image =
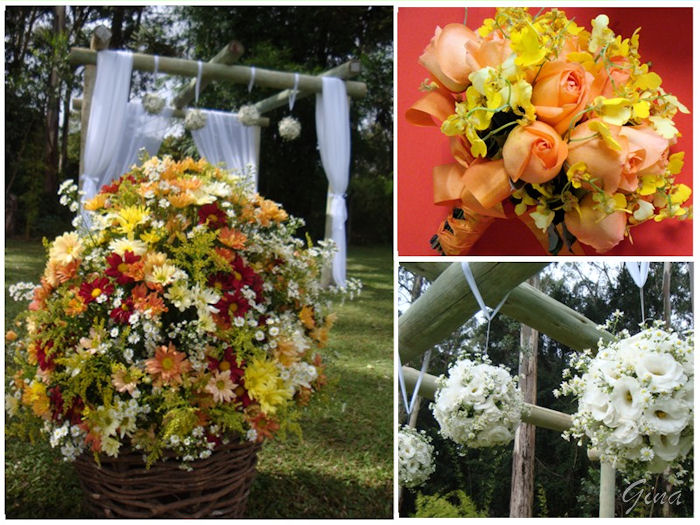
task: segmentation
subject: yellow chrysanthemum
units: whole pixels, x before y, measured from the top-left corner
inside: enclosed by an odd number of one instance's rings
[[[246,369],[244,376],[244,382],[250,398],[259,403],[261,409],[267,416],[275,413],[278,407],[284,405],[292,396],[292,392],[285,384],[279,374],[279,370],[273,361],[267,361],[261,358],[253,358]]]
[[[115,217],[119,225],[118,232],[130,235],[132,234],[137,226],[143,223],[149,218],[149,212],[145,207],[137,206],[128,206],[121,209],[117,212]]]

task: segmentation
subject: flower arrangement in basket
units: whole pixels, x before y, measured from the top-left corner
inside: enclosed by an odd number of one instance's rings
[[[418,61],[432,74],[421,87],[428,92],[405,113],[409,122],[428,127],[438,122],[442,133],[449,137],[454,163],[433,168],[434,202],[453,208],[430,242],[433,248],[446,255],[465,255],[493,221],[515,215],[527,225],[550,253],[583,253],[577,241],[605,253],[631,234],[631,228],[644,222],[692,218],[692,210],[687,204],[692,189],[675,181],[683,166],[683,152],[669,153],[679,133],[673,122],[677,112],[689,113],[683,103],[662,88],[662,80],[639,55],[639,32],[624,38],[608,28],[608,16],[600,15],[591,21],[590,31],[570,20],[561,9],[542,10],[533,16],[526,8],[496,8],[496,14],[475,31],[461,24],[449,24],[437,31]]]
[[[692,334],[685,337],[664,329],[661,322],[632,336],[624,330],[609,342],[600,341],[595,357],[589,349],[571,358],[571,366],[576,372],[567,369],[561,389],[554,392],[555,396],[573,394],[578,398],[578,411],[573,415],[573,427],[563,434],[566,439],[575,438],[580,446],[586,442],[588,447],[596,450],[602,460],[610,463],[630,479],[638,479],[670,469],[671,473],[667,478],[674,484],[686,473],[682,465],[693,445],[693,406],[694,356]]]
[[[28,334],[26,338],[10,334],[19,370],[11,383],[13,413],[24,410],[42,419],[52,446],[59,448],[68,461],[91,454],[105,459],[136,451],[150,466],[172,457],[180,464],[195,466],[231,443],[257,444],[277,433],[298,430],[299,409],[325,383],[324,366],[319,350],[325,346],[335,315],[329,311],[331,297],[358,290],[361,284],[351,279],[345,289],[321,286],[319,274],[334,252],[332,245],[321,243],[316,247],[292,236],[303,221],[288,216],[279,205],[252,192],[242,178],[203,161],[153,158],[119,178],[83,205],[91,217],[91,226],[61,235],[48,245],[48,262],[39,286],[29,293],[33,299],[24,321]],[[75,204],[77,186],[63,185],[64,200]]]

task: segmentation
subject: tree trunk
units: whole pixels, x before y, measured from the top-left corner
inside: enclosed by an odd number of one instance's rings
[[[521,423],[516,431],[514,442],[511,485],[510,517],[532,517],[532,511],[534,496],[535,425],[526,423]],[[521,346],[519,367],[520,385],[524,401],[536,405],[537,379],[538,332],[527,325],[521,325]],[[537,288],[539,284],[539,279],[536,275],[528,281],[533,287]]]
[[[55,194],[58,186],[58,175],[59,153],[58,139],[59,123],[60,89],[61,80],[57,66],[53,66],[49,79],[46,123],[45,164],[44,192],[48,194]],[[54,12],[53,29],[54,33],[57,37],[65,32],[65,6],[54,6]],[[58,50],[52,50],[55,55]]]

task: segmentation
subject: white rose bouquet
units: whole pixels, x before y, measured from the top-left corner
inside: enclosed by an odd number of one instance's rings
[[[399,430],[398,437],[399,481],[402,487],[413,488],[422,485],[430,476],[434,472],[435,468],[433,457],[434,448],[431,443],[431,439],[426,435],[424,431],[419,431],[413,428],[404,426]]]
[[[515,430],[520,422],[523,403],[522,395],[517,385],[517,378],[512,377],[504,367],[491,365],[488,361],[479,363],[468,359],[461,359],[452,365],[446,378],[442,375],[439,380],[439,388],[435,397],[435,401],[431,406],[434,415],[440,426],[442,435],[462,445],[476,448],[506,444],[513,439]]]
[[[673,484],[684,474],[681,463],[693,446],[693,340],[690,334],[684,338],[673,332],[662,329],[662,323],[655,323],[654,327],[644,329],[633,337],[625,330],[610,343],[599,342],[596,356],[589,349],[571,359],[571,366],[579,373],[563,383],[561,389],[554,392],[555,396],[573,394],[578,397],[579,404],[572,428],[564,434],[565,439],[578,438],[578,445],[583,445],[584,436],[588,438],[588,446],[597,450],[602,461],[609,462],[629,476],[647,477],[653,473],[661,473],[669,466],[674,472],[669,478]],[[565,378],[571,373],[566,369]]]

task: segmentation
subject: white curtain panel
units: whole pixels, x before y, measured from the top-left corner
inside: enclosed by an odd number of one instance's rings
[[[246,166],[252,164],[255,168],[253,173],[254,177],[253,182],[257,191],[257,169],[259,165],[260,130],[259,126],[246,126],[240,123],[236,115],[229,113],[207,110],[201,110],[207,117],[205,126],[197,130],[192,131],[193,138],[200,154],[213,164],[223,163],[226,169],[238,171],[242,174],[246,173]]]
[[[96,194],[101,186],[110,180],[112,175],[109,170],[122,143],[127,116],[127,107],[132,67],[132,53],[123,51],[99,51],[97,58],[97,72],[91,107],[85,147],[83,182],[84,199],[88,200]]]
[[[172,108],[164,107],[160,114],[152,114],[145,110],[141,102],[129,102],[126,107],[126,116],[123,137],[101,184],[105,184],[127,172],[134,164],[138,164],[140,153],[144,149],[152,156],[157,154],[163,139],[173,125],[172,118]]]
[[[345,194],[348,185],[350,162],[350,130],[348,101],[344,82],[337,78],[323,77],[323,92],[316,95],[316,128],[321,159],[329,184],[330,212],[332,227],[332,238],[335,242],[338,250],[333,260],[332,271],[333,281],[340,286],[344,286],[346,278],[346,239],[345,224],[347,217]]]

